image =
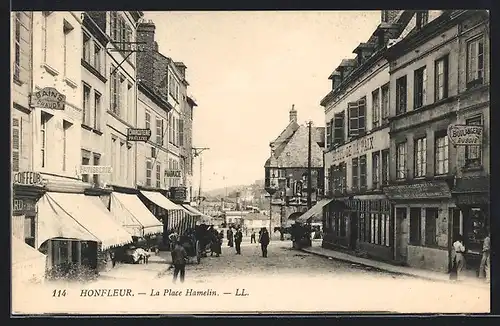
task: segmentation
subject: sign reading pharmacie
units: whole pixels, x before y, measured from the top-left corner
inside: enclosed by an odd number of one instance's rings
[[[182,176],[182,171],[180,170],[165,170],[165,175],[166,177],[175,178],[181,178]]]
[[[81,165],[80,170],[80,174],[111,174],[112,172],[112,167],[110,166],[103,166],[85,165]]]
[[[483,135],[483,126],[471,125],[460,125],[457,124],[453,125],[449,125],[447,129],[447,133],[450,140],[453,145],[458,146],[474,145],[478,146],[482,145]]]
[[[66,95],[61,93],[56,89],[52,87],[46,87],[31,94],[30,97],[30,106],[35,107],[47,109],[60,110],[64,110],[65,106],[66,99]]]
[[[129,128],[127,131],[127,141],[141,141],[146,142],[150,139],[151,135],[151,130],[147,128]]]

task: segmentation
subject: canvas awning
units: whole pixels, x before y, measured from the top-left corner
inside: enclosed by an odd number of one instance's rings
[[[318,202],[310,209],[296,219],[297,222],[303,223],[311,221],[314,222],[318,222],[322,221],[322,219],[323,207],[332,201],[334,199],[323,199]]]
[[[12,236],[11,247],[12,280],[29,281],[33,279],[42,280],[45,274],[46,260],[46,256],[37,250],[30,246],[20,239]]]
[[[152,234],[163,233],[163,223],[156,218],[147,208],[135,194],[129,194],[117,193],[113,192],[111,195],[111,201],[110,210],[117,222],[118,222],[134,236],[143,236]]]
[[[204,214],[199,211],[191,206],[187,204],[182,204],[182,205],[186,210],[190,211],[193,215],[198,216],[203,216]]]
[[[141,191],[141,195],[142,194],[148,199],[152,202],[168,211],[169,210],[180,210],[184,211],[184,209],[180,206],[174,203],[160,193],[156,192],[148,191]]]
[[[111,247],[123,245],[132,242],[131,235],[122,227],[116,223],[111,213],[105,207],[98,197],[91,196],[87,196],[83,194],[61,193],[54,193],[48,192],[45,196],[49,199],[52,209],[55,214],[66,214],[71,217],[74,221],[83,227],[86,231],[94,236],[98,242],[102,242],[102,248],[107,249]],[[51,232],[56,235],[45,238],[41,243],[45,240],[59,236],[56,232]],[[40,216],[41,220],[45,216]],[[62,237],[66,237],[64,234]]]

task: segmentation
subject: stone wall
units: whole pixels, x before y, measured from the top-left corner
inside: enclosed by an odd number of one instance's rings
[[[408,260],[407,262],[408,266],[413,267],[441,272],[446,273],[448,272],[448,250],[426,247],[408,245]]]

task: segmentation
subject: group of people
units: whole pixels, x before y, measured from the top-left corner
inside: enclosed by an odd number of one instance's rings
[[[460,280],[466,263],[465,259],[465,255],[466,249],[464,244],[464,240],[462,235],[457,235],[452,245],[453,249],[452,267],[451,278],[456,280]],[[490,257],[491,243],[490,234],[489,231],[483,241],[482,254],[479,270],[479,277],[485,277],[486,282],[490,282]]]
[[[241,245],[243,238],[242,232],[240,228],[236,228],[236,230],[233,234],[232,228],[230,227],[227,232],[228,242],[228,246],[231,247],[235,246],[236,254],[241,255]],[[259,232],[259,239],[258,241],[261,245],[262,257],[267,257],[267,248],[269,244],[270,240],[270,236],[268,231],[266,228],[262,228]],[[252,243],[256,243],[256,234],[254,230],[252,230],[250,242]]]

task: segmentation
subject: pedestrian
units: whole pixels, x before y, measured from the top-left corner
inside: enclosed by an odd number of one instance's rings
[[[228,242],[228,246],[231,247],[235,246],[234,245],[233,243],[234,241],[234,237],[233,232],[231,227],[230,227],[227,233]]]
[[[251,237],[251,243],[256,243],[256,234],[254,230],[252,228]]]
[[[262,256],[265,258],[267,258],[267,248],[270,241],[269,233],[268,232],[266,228],[262,228],[261,233],[259,237],[259,241],[261,245]]]
[[[484,240],[483,239],[482,257],[480,265],[479,274],[480,277],[485,277],[486,282],[490,282],[490,249],[491,247],[490,232],[488,231],[486,236]]]
[[[465,258],[464,256],[466,249],[463,243],[463,236],[459,234],[459,235],[456,236],[456,239],[452,246],[454,251],[454,256],[453,260],[456,272],[456,280],[460,280],[465,264]]]
[[[242,234],[241,229],[237,229],[237,230],[234,237],[235,241],[236,253],[237,254],[241,255],[241,244],[243,235]]]
[[[185,267],[188,256],[186,250],[181,246],[180,242],[176,242],[175,247],[172,252],[171,254],[172,258],[172,262],[174,266],[173,282],[175,283],[177,279],[178,274],[180,273],[180,280],[182,284],[184,282],[185,274]]]

